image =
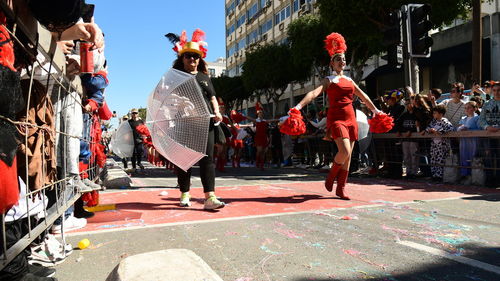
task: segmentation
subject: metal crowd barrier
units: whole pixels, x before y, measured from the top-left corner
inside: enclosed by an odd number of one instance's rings
[[[376,169],[386,164],[395,164],[404,167],[403,154],[401,147],[402,141],[410,141],[418,143],[418,149],[416,154],[423,159],[419,166],[421,169],[432,166],[430,162],[430,148],[432,140],[436,138],[450,139],[451,152],[459,163],[445,164],[437,164],[433,165],[442,167],[476,169],[500,174],[500,132],[496,133],[491,133],[486,131],[478,130],[476,131],[456,131],[450,132],[440,135],[413,133],[408,137],[394,133],[376,134],[371,134],[372,140],[370,146],[364,151],[355,151],[352,157],[353,161],[362,161],[356,153],[366,154],[369,161]],[[294,164],[305,164],[309,166],[314,165],[314,160],[323,154],[323,157],[336,152],[336,148],[333,142],[322,141],[323,135],[305,135],[298,138],[294,144]],[[473,158],[481,161],[472,161],[471,165],[467,166],[460,165],[460,139],[475,139],[476,147],[475,148],[476,152]],[[326,159],[331,162],[331,157]],[[427,162],[423,161],[427,158]]]
[[[38,24],[30,14],[25,5],[25,1],[15,1],[16,8],[9,7],[10,1],[0,0],[0,8],[8,19],[15,22],[13,28],[9,29],[9,33],[15,44],[23,50],[26,56],[30,56],[36,61],[27,68],[26,75],[30,82],[28,99],[31,98],[36,70],[48,75],[44,81],[39,81],[48,89],[52,86],[52,91],[47,93],[48,98],[52,101],[55,115],[57,109],[55,103],[69,96],[76,105],[81,106],[82,91],[82,87],[78,76],[71,79],[65,75],[66,60],[61,51],[56,47],[56,43],[49,32]],[[43,202],[43,211],[37,214],[44,218],[34,224],[28,218],[28,233],[13,245],[7,248],[5,214],[1,214],[1,224],[0,271],[15,257],[24,250],[38,237],[51,226],[57,218],[63,216],[65,211],[82,195],[69,182],[71,178],[66,170],[66,165],[63,165],[62,171],[58,171],[58,176],[54,182],[46,184],[38,190],[32,192],[29,188],[28,168],[26,168],[25,196],[23,201],[27,203],[39,197]],[[47,128],[38,127],[39,129],[48,130],[56,139],[61,136],[65,138],[77,138],[91,144],[89,140],[68,133],[68,129],[72,124],[68,124],[57,130],[51,130]],[[38,126],[8,119],[4,116],[0,116],[3,120],[14,124],[23,130]],[[55,192],[56,201],[51,208],[46,208],[46,195],[48,191]],[[98,167],[92,163],[87,170],[91,180],[94,180],[98,173]],[[67,159],[68,147],[64,144],[61,152],[62,159]],[[30,219],[33,214],[28,207],[27,217]],[[33,49],[37,51],[38,55],[33,56]],[[78,93],[77,97],[69,93]],[[25,162],[28,163],[28,156],[26,156]],[[24,141],[25,146],[27,142],[27,136]],[[23,35],[21,39],[19,34]]]

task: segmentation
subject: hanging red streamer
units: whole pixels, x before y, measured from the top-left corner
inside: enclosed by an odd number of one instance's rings
[[[368,120],[368,124],[370,125],[370,132],[375,133],[385,133],[389,131],[393,128],[394,124],[394,118],[384,113],[378,113],[380,114],[376,114],[373,118]]]
[[[283,123],[280,128],[280,132],[289,135],[300,135],[305,133],[306,132],[306,128],[302,115],[300,111],[294,108],[292,108],[289,112],[289,116]]]

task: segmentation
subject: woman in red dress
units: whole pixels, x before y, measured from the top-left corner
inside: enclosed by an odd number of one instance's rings
[[[240,129],[240,125],[238,123],[234,122],[235,123],[232,123],[230,128],[232,136],[231,139],[231,147],[233,148],[232,163],[232,167],[238,167],[239,169],[240,165],[241,149],[244,147],[242,139],[238,139],[237,137]]]
[[[333,188],[334,181],[337,181],[336,195],[345,200],[350,200],[344,188],[347,182],[352,151],[355,142],[358,138],[358,128],[354,109],[352,102],[355,94],[361,99],[374,114],[380,113],[368,96],[363,92],[353,80],[348,77],[344,76],[343,71],[346,65],[345,52],[347,48],[344,38],[339,33],[332,33],[325,39],[325,46],[331,57],[330,66],[333,71],[333,75],[324,78],[320,86],[307,94],[299,103],[295,108],[299,110],[308,104],[324,91],[326,90],[329,102],[329,108],[327,118],[327,123],[325,140],[333,141],[337,144],[338,151],[334,158],[334,162],[328,175],[325,181],[325,186],[327,190],[331,192]]]
[[[268,133],[268,122],[263,119],[264,115],[263,110],[257,110],[257,120],[247,116],[249,120],[253,121],[256,129],[255,132],[254,142],[256,149],[256,167],[262,170],[264,169],[265,157],[265,153],[269,144]]]

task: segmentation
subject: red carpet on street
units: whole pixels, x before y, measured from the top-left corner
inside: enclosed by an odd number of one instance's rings
[[[453,198],[476,195],[500,193],[500,190],[493,189],[418,182],[377,179],[354,179],[347,186],[348,194],[353,199],[349,201],[341,200],[332,193],[326,191],[322,182],[298,182],[278,184],[243,186],[220,187],[216,188],[216,195],[228,204],[225,208],[215,211],[203,211],[203,193],[201,188],[195,188],[191,189],[192,201],[192,206],[188,208],[179,207],[180,190],[172,189],[125,190],[100,194],[100,204],[116,204],[115,210],[97,212],[93,218],[89,219],[86,227],[77,231],[95,231],[123,229],[161,224],[254,216],[356,207],[363,206]]]

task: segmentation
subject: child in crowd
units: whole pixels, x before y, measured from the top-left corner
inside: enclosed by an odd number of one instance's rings
[[[414,139],[404,139],[402,142],[402,149],[404,162],[406,169],[406,178],[410,179],[415,178],[418,172],[419,162],[419,157],[417,153],[418,147],[418,142]],[[405,110],[396,123],[397,135],[409,138],[411,137],[412,133],[415,133],[419,131],[417,117],[414,111],[413,105],[411,101],[408,101]],[[413,100],[415,96],[411,96],[411,100]]]
[[[474,101],[470,101],[466,103],[465,108],[466,115],[462,117],[459,123],[460,125],[457,129],[458,131],[473,130],[479,130],[481,129],[478,122],[480,117],[476,113],[478,108],[478,104]],[[471,162],[476,155],[478,142],[478,138],[474,137],[467,137],[465,138],[460,138],[460,165],[463,167],[467,167],[471,166]],[[461,175],[463,180],[467,182],[470,179],[466,178],[471,175],[471,168],[461,168]]]
[[[445,138],[437,137],[432,138],[430,154],[431,158],[431,165],[432,181],[438,182],[442,180],[444,170],[443,166],[446,158],[451,150],[450,140]],[[453,131],[454,129],[453,125],[444,116],[446,112],[446,107],[443,105],[436,105],[432,110],[433,115],[433,119],[425,131],[422,132],[422,136],[426,133],[437,135],[441,135],[447,132]]]

